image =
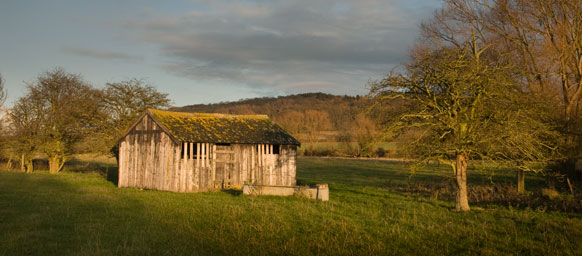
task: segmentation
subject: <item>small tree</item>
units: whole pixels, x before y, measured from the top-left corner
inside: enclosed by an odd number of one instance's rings
[[[304,112],[303,119],[303,127],[302,127],[306,134],[307,140],[311,144],[309,149],[313,150],[313,146],[317,141],[318,137],[321,133],[323,131],[331,129],[332,126],[328,112],[316,110],[311,110],[309,109]]]
[[[353,136],[357,141],[357,149],[356,156],[361,157],[370,157],[374,152],[374,150],[378,142],[378,132],[376,123],[372,120],[363,114],[361,114],[356,116],[353,122],[353,126],[351,130],[353,132]]]
[[[371,95],[379,106],[394,98],[403,98],[410,103],[409,108],[401,109],[399,116],[386,124],[388,133],[394,136],[402,134],[409,129],[421,129],[420,135],[406,145],[407,149],[420,165],[434,159],[451,167],[457,182],[456,211],[470,211],[467,194],[467,167],[470,159],[479,159],[516,166],[524,170],[530,170],[549,160],[549,155],[555,147],[551,145],[556,137],[550,128],[535,117],[536,111],[525,99],[528,97],[515,82],[510,69],[501,63],[488,64],[480,61],[479,57],[484,50],[479,49],[474,42],[460,49],[453,50],[445,48],[426,52],[417,51],[410,65],[406,65],[407,74],[395,73],[388,74],[383,80],[371,83]]]

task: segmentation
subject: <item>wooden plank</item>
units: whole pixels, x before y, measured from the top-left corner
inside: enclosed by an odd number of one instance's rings
[[[256,151],[258,150],[257,146],[258,145],[253,145],[251,153],[252,157],[251,155],[251,179],[253,183],[256,183],[256,172],[255,168],[256,160]],[[257,150],[255,150],[256,148]]]
[[[201,150],[201,146],[200,143],[195,144],[197,145],[197,149],[196,162],[196,167],[199,167],[200,165]]]
[[[118,165],[118,178],[117,185],[118,187],[122,187],[123,178],[122,175],[122,170],[125,164],[123,161],[125,160],[123,158],[124,154],[123,152],[125,149],[123,145],[124,140],[123,140],[119,142]]]
[[[205,159],[206,155],[206,143],[202,143],[201,148],[202,146],[202,166],[203,168],[206,167],[205,163],[206,163]]]
[[[269,185],[275,185],[274,180],[273,166],[271,165],[269,165]]]
[[[132,170],[131,181],[131,186],[133,187],[137,187],[136,178],[137,170],[139,167],[139,149],[138,144],[139,146],[139,140],[138,142],[139,136],[137,135],[133,135],[134,139],[134,143],[132,149],[133,149],[134,157],[134,165]]]
[[[167,190],[166,183],[167,185],[169,169],[170,171],[172,164],[172,158],[170,152],[172,143],[169,143],[166,136],[164,136],[164,142],[163,146],[164,156],[164,164],[165,166],[162,173],[163,177],[160,177],[160,188],[163,190]]]
[[[138,133],[140,134],[137,134],[139,142],[137,146],[137,147],[139,151],[139,157],[138,159],[139,163],[139,167],[136,171],[136,176],[137,178],[136,183],[138,188],[143,188],[143,181],[146,162],[145,160],[147,152],[147,148],[148,147],[144,146],[145,142],[145,137],[142,133]],[[141,125],[142,131],[147,128],[145,126],[147,121],[148,120],[144,120],[143,124]]]
[[[234,160],[218,159],[214,162],[218,163],[222,163],[233,164],[238,162]],[[228,154],[231,155],[235,155],[233,154]]]
[[[257,180],[258,184],[263,184],[262,173],[262,145],[260,144],[258,145],[257,160],[257,173],[256,171],[257,176]]]
[[[205,155],[205,165],[206,167],[210,167],[209,161],[210,153],[210,146],[209,148],[210,144],[209,143],[205,143],[206,154]]]
[[[160,134],[160,142],[158,146],[158,153],[159,153],[158,157],[160,162],[159,165],[159,170],[158,175],[156,178],[156,189],[163,190],[163,180],[165,176],[165,169],[167,166],[167,159],[166,152],[165,148],[166,148],[165,134],[163,132],[161,133]]]
[[[136,170],[136,184],[138,188],[143,188],[143,181],[142,183],[143,177],[143,172],[145,168],[144,164],[145,164],[144,158],[144,154],[146,150],[147,149],[143,147],[144,142],[144,138],[143,134],[137,134],[138,140],[137,148],[139,152],[138,157],[138,167]],[[143,130],[145,125],[145,119],[144,121],[140,126],[141,130]]]
[[[149,137],[146,133],[141,133],[139,134],[141,142],[140,145],[140,149],[142,150],[141,159],[142,163],[142,167],[139,173],[140,179],[139,183],[141,188],[145,188],[147,184],[147,178],[149,178],[148,174],[150,161],[149,160],[149,152],[150,148]],[[143,131],[147,131],[149,129],[148,125],[147,118],[144,119],[144,124]]]
[[[169,190],[172,191],[177,191],[178,185],[178,173],[181,167],[181,155],[180,157],[181,150],[180,146],[181,144],[178,145],[178,146],[174,148],[174,168],[172,169],[171,180],[171,186]]]
[[[220,154],[227,153],[235,153],[235,150],[218,150],[214,152]],[[216,148],[216,146],[213,147]]]
[[[194,159],[193,161],[194,155],[194,143],[190,143],[189,145],[190,149],[190,154],[188,166],[188,174],[187,183],[188,191],[191,192],[194,190],[194,169],[193,165]]]
[[[213,154],[212,159],[212,169],[211,182],[211,186],[213,186],[214,182],[216,179],[216,169],[217,157],[217,153],[223,153],[216,150],[216,144],[213,144],[212,149]]]
[[[146,169],[147,177],[144,178],[144,188],[152,188],[151,185],[151,181],[154,174],[155,170],[156,169],[154,165],[155,163],[154,156],[155,136],[154,132],[149,134],[145,134],[144,136],[146,140],[146,144],[148,148],[148,153],[146,156],[147,161],[146,159],[147,164]],[[148,128],[147,126],[148,131],[153,129],[151,122],[148,122]]]
[[[133,169],[134,159],[135,159],[132,150],[132,142],[134,139],[130,133],[126,138],[127,138],[127,149],[128,163],[126,169],[127,173],[126,174],[126,186],[130,187],[132,186],[131,181],[131,170]]]
[[[196,143],[197,152],[196,155],[196,163],[193,169],[194,175],[194,186],[196,191],[199,191],[200,189],[200,154],[201,150],[200,147],[200,143]]]
[[[197,182],[198,190],[200,191],[202,188],[202,182],[201,184],[202,175],[200,166],[201,154],[201,143],[197,143],[197,153],[196,168]]]
[[[119,187],[123,187],[123,169],[125,165],[124,160],[124,152],[125,148],[124,143],[126,141],[122,140],[119,144],[118,167],[118,179],[117,186]]]
[[[240,168],[241,181],[242,185],[249,180],[247,170],[248,172],[248,162],[250,155],[249,153],[248,155],[248,147],[245,145],[239,145],[241,157]]]
[[[178,173],[179,177],[179,184],[177,190],[179,192],[180,192],[184,191],[184,187],[185,179],[184,174],[187,167],[187,143],[185,142],[183,142],[183,150],[182,148],[183,153],[181,166]]]
[[[152,183],[153,178],[157,169],[155,165],[155,133],[151,133],[149,134],[145,134],[146,140],[148,144],[148,150],[146,158],[146,172],[147,176],[145,177],[144,186],[146,188],[153,188]],[[152,122],[148,122],[148,126],[147,129],[153,131],[154,129]]]

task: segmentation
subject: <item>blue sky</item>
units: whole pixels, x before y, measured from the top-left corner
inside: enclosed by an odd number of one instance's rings
[[[0,72],[5,80],[9,97],[6,105],[10,106],[14,100],[23,95],[26,82],[33,82],[40,73],[60,67],[69,72],[81,74],[88,83],[100,88],[108,82],[116,82],[133,78],[143,79],[163,92],[168,93],[176,106],[237,100],[244,98],[284,95],[307,92],[323,92],[337,94],[365,94],[367,81],[379,78],[407,58],[407,53],[418,34],[418,23],[428,18],[441,4],[439,0],[404,0],[318,1],[310,0],[288,1],[261,0],[251,1],[151,1],[117,0],[84,1],[80,0],[2,0],[0,4]]]

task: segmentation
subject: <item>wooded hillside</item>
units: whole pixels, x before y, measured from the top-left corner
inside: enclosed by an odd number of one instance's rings
[[[305,150],[312,151],[318,149],[326,152],[317,152],[313,154],[332,154],[340,152],[330,152],[340,150],[344,152],[339,154],[356,155],[369,155],[378,149],[371,137],[377,133],[377,127],[364,113],[369,103],[367,98],[359,96],[341,96],[322,93],[307,93],[295,95],[246,99],[234,102],[225,102],[213,104],[201,104],[170,108],[171,111],[213,113],[240,114],[266,114],[303,143]],[[340,144],[344,143],[339,150]]]

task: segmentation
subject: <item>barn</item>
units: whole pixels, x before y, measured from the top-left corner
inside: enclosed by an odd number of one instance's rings
[[[193,192],[229,188],[239,188],[246,184],[284,186],[296,186],[296,151],[300,143],[265,115],[236,115],[201,113],[186,113],[149,109],[138,119],[118,141],[119,157],[118,186],[181,192]]]

